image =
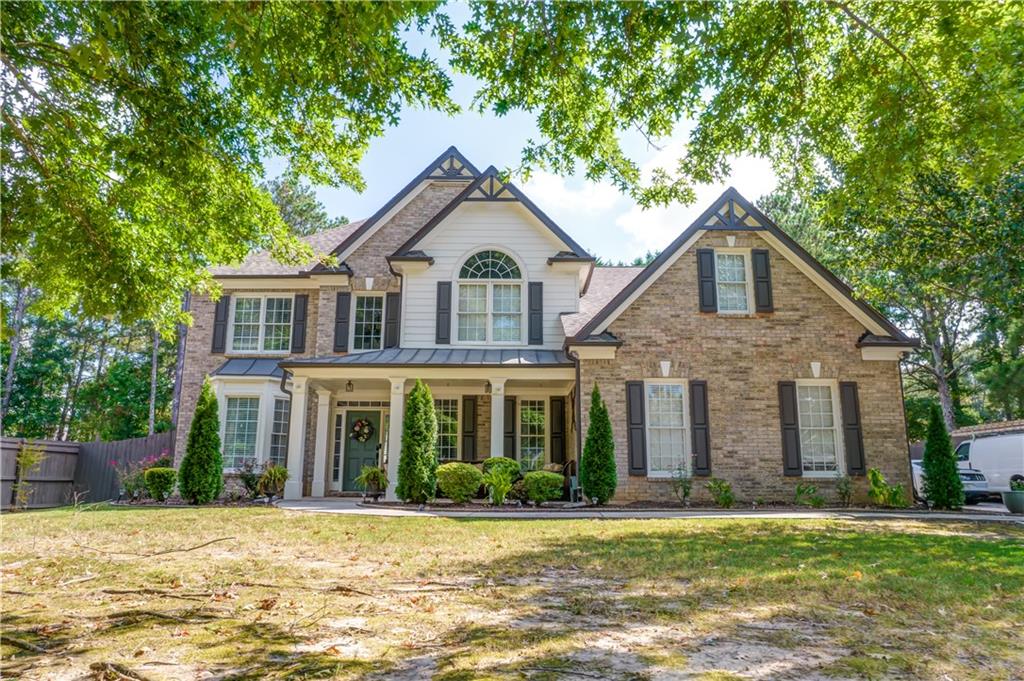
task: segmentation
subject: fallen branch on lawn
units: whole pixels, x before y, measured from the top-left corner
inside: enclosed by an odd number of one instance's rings
[[[554,673],[572,676],[582,676],[592,678],[606,678],[604,674],[598,673],[587,672],[575,669],[569,669],[554,667],[520,667],[520,671],[526,671]]]
[[[209,598],[215,595],[213,592],[189,592],[177,593],[163,589],[149,588],[140,588],[138,589],[102,589],[101,593],[116,595],[129,595],[133,594],[144,595],[156,595],[186,600],[201,600]]]
[[[189,552],[220,542],[237,538],[232,536],[214,539],[204,543],[188,547],[168,549],[150,553],[129,552],[121,551],[110,551],[80,544],[76,542],[76,545],[82,548],[109,555],[125,555],[139,557],[151,557],[180,552]]]
[[[40,653],[47,653],[48,651],[44,648],[35,644],[6,636],[0,638],[0,643],[12,646],[29,652]]]
[[[128,679],[132,681],[148,681],[147,677],[143,676],[123,665],[118,663],[104,662],[95,662],[90,665],[90,669],[104,675],[100,678],[108,678],[111,674],[116,680]]]

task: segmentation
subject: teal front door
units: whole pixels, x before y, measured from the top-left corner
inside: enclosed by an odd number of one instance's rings
[[[360,474],[363,466],[378,466],[378,446],[380,439],[381,411],[350,411],[346,413],[344,434],[345,442],[342,487],[343,491],[362,491],[354,481]],[[369,436],[359,435],[367,431],[366,424],[369,424]],[[360,431],[355,431],[356,425],[361,425]]]

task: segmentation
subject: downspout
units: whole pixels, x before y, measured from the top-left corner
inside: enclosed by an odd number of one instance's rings
[[[282,369],[282,375],[279,388],[281,392],[285,393],[289,397],[289,401],[292,399],[293,395],[291,390],[286,388],[286,383],[288,379],[293,373],[286,369]]]
[[[574,361],[575,379],[575,403],[576,421],[575,425],[576,455],[576,469],[578,473],[582,452],[582,405],[581,382],[581,366],[578,352],[567,350],[567,355]]]

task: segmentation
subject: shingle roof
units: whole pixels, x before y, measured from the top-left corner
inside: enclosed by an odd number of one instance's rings
[[[414,366],[514,366],[535,367],[574,366],[563,350],[479,349],[425,348],[393,348],[373,352],[353,353],[347,355],[282,361],[282,366],[380,366],[391,365]]]
[[[249,255],[239,266],[220,266],[211,268],[211,273],[215,276],[270,276],[297,275],[301,272],[308,271],[319,262],[319,258],[330,253],[343,241],[363,224],[361,220],[306,236],[299,239],[313,248],[315,256],[312,261],[299,265],[285,265],[275,261],[268,251],[260,251]]]
[[[586,294],[581,297],[578,313],[563,314],[561,320],[566,337],[572,337],[620,291],[626,287],[644,268],[640,267],[595,267]]]

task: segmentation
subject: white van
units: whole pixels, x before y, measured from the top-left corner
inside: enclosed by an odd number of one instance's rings
[[[959,468],[980,470],[986,478],[989,492],[999,492],[1010,491],[1010,481],[1024,480],[1024,432],[977,436],[971,440],[963,442],[957,447],[956,452]]]

